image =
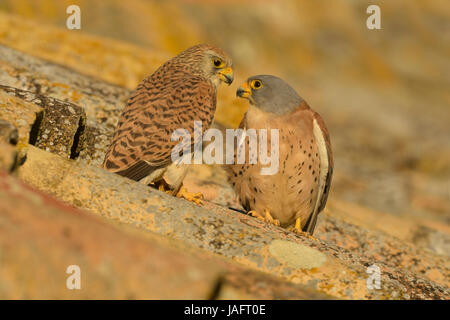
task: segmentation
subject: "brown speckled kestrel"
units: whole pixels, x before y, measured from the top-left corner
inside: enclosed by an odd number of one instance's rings
[[[262,129],[279,129],[279,164],[278,171],[272,175],[261,175],[261,165],[259,161],[255,164],[244,163],[228,166],[230,177],[230,181],[235,189],[243,207],[253,215],[265,220],[284,227],[294,226],[294,230],[307,232],[312,235],[317,221],[318,214],[324,209],[329,192],[333,169],[333,158],[328,131],[320,115],[311,109],[292,87],[278,77],[267,75],[252,76],[238,89],[237,96],[248,99],[250,103],[249,108],[242,121],[240,127],[246,130],[253,128],[257,130]],[[268,130],[267,137],[272,137]]]
[[[193,138],[194,126],[194,121],[202,121],[202,133],[209,128],[212,122],[216,107],[217,88],[222,81],[230,85],[233,80],[232,63],[231,58],[221,49],[210,45],[202,44],[190,48],[165,63],[150,76],[143,80],[131,96],[121,115],[110,146],[105,156],[103,168],[134,180],[149,184],[154,184],[161,189],[169,189],[172,194],[180,194],[186,198],[186,192],[181,186],[188,166],[182,164],[172,163],[171,151],[179,141],[171,141],[171,135],[177,129],[187,129]]]

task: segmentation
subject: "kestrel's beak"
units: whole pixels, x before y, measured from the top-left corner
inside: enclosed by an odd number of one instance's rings
[[[250,87],[246,81],[241,87],[239,87],[236,93],[236,96],[243,98],[249,98],[252,94],[251,88]]]
[[[222,69],[218,72],[220,79],[229,85],[233,82],[234,78],[233,71],[231,67],[227,67]]]

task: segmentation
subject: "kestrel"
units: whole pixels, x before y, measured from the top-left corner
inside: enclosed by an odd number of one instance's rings
[[[179,163],[173,163],[171,155],[173,149],[180,141],[171,141],[171,136],[176,129],[186,129],[193,137],[194,127],[194,121],[202,121],[202,133],[209,128],[212,122],[216,107],[216,97],[219,84],[223,82],[231,84],[233,80],[232,62],[230,57],[222,49],[206,44],[202,44],[191,47],[165,63],[161,66],[150,76],[143,80],[132,94],[120,117],[110,146],[105,156],[103,164],[104,169],[146,184],[154,184],[161,189],[168,189],[173,194],[179,194],[186,191],[181,186],[187,170],[187,166]]]
[[[294,226],[294,230],[307,232],[312,235],[317,221],[318,214],[324,209],[329,192],[333,169],[333,159],[329,134],[324,122],[318,113],[312,110],[293,88],[280,78],[269,75],[257,75],[249,78],[237,91],[237,96],[248,99],[250,103],[249,108],[239,126],[247,131],[253,127],[259,135],[259,129],[268,129],[267,137],[270,141],[270,129],[278,129],[279,163],[278,171],[272,175],[262,175],[260,169],[265,166],[258,162],[251,165],[247,159],[245,164],[235,164],[228,167],[230,180],[236,192],[243,207],[253,215],[265,220],[284,227]],[[246,139],[247,149],[249,143]]]

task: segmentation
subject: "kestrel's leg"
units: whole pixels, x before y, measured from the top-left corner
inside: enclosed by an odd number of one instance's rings
[[[202,204],[203,194],[201,193],[194,193],[188,192],[186,188],[183,186],[181,186],[176,196],[177,197],[186,199],[188,201],[196,203],[197,205],[201,205]]]
[[[301,227],[301,219],[302,218],[298,217],[295,222],[294,232],[298,233],[302,233],[303,231]]]
[[[184,186],[181,186],[178,191],[178,193],[176,190],[172,190],[168,184],[163,180],[165,179],[161,179],[161,180],[154,183],[154,185],[158,190],[166,193],[172,196],[175,196],[179,198],[183,198],[191,202],[193,202],[199,205],[203,204],[202,203],[203,195],[200,193],[192,193],[188,192]]]
[[[183,185],[183,181],[187,173],[188,169],[187,165],[173,163],[166,168],[168,169],[164,172],[163,179],[165,181],[172,192],[171,194],[179,198],[183,198],[198,205],[202,204],[203,195],[200,193],[192,193],[187,191]]]
[[[262,216],[257,212],[252,210],[248,212],[248,214],[259,219],[268,223],[270,223],[276,226],[280,226],[280,221],[276,219],[273,218],[270,213],[269,210],[265,209],[264,212],[264,216]]]
[[[264,210],[265,214],[265,221],[275,225],[276,226],[280,226],[280,221],[278,219],[274,219],[270,213],[268,209],[266,209]]]
[[[158,190],[163,192],[167,192],[164,184],[162,183],[160,183],[158,187]]]
[[[317,241],[318,240],[309,233],[303,231],[301,225],[301,219],[302,218],[298,217],[295,222],[295,225],[293,229],[290,229],[295,233],[303,235],[309,238]]]
[[[172,195],[171,191],[168,185],[165,181],[161,179],[161,180],[154,182],[154,187],[160,191],[164,192],[168,194]]]

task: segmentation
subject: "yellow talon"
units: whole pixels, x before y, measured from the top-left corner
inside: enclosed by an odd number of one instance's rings
[[[302,230],[301,223],[301,219],[302,218],[298,217],[295,222],[295,225],[293,229],[290,229],[294,232],[298,234],[300,234],[316,241],[317,241],[317,238],[316,238],[309,233]]]
[[[278,219],[274,219],[271,215],[269,211],[270,210],[265,209],[264,212],[264,217],[262,216],[257,212],[253,210],[247,212],[247,214],[251,215],[251,216],[268,223],[270,223],[276,226],[280,226],[280,222]]]
[[[170,195],[173,195],[173,193],[172,191],[164,180],[160,180],[162,181],[155,182],[154,185],[159,191],[164,192]]]
[[[280,221],[276,219],[273,218],[269,211],[269,210],[266,209],[264,210],[265,214],[265,220],[270,223],[275,225],[276,226],[280,226]]]
[[[248,214],[252,216],[253,217],[257,218],[263,221],[265,221],[265,219],[255,211],[253,210],[249,211],[248,210]]]
[[[201,205],[202,203],[203,196],[202,193],[192,193],[188,192],[186,188],[183,185],[178,192],[176,196],[176,197],[185,199],[188,201],[196,203],[197,205]]]

